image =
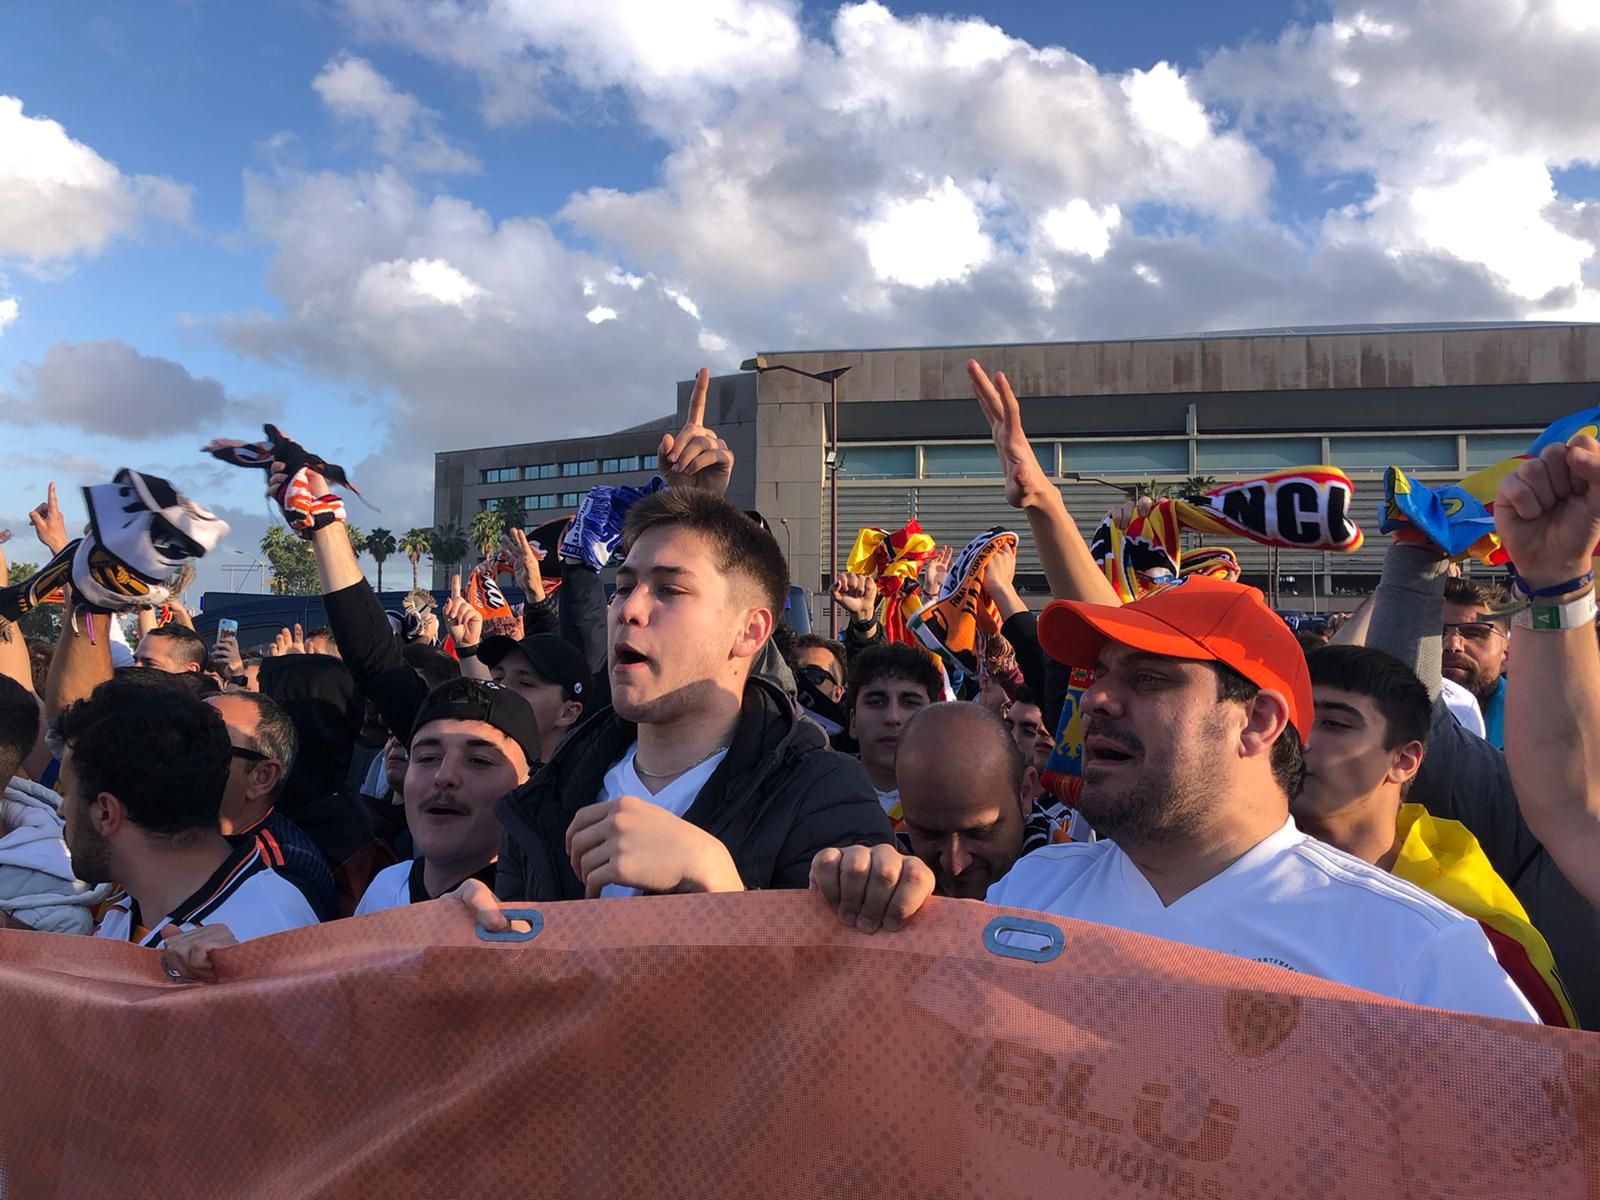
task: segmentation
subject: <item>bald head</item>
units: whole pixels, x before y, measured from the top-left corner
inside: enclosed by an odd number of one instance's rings
[[[941,787],[964,786],[970,781],[1002,782],[1008,792],[1020,789],[1025,763],[1006,724],[987,707],[973,702],[953,701],[927,705],[913,715],[900,736],[896,759],[897,782],[903,791],[906,786],[906,772],[935,775]],[[951,747],[960,747],[960,754],[951,753]]]
[[[915,853],[933,869],[940,891],[945,895],[981,899],[990,885],[1004,875],[1020,853],[1036,780],[1034,769],[1025,762],[1007,726],[989,709],[971,702],[943,702],[921,708],[905,726],[897,746],[896,775],[905,827]]]

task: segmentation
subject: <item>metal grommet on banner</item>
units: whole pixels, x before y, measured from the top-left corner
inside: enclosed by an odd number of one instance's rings
[[[1053,960],[1061,954],[1065,943],[1064,935],[1058,927],[1046,922],[1014,916],[1001,916],[990,921],[983,931],[984,947],[995,955],[1037,963],[1045,963]],[[1000,941],[1002,935],[1022,935],[1023,940]],[[1044,945],[1031,945],[1026,942],[1033,939],[1044,939]]]
[[[534,908],[516,907],[508,907],[501,910],[503,914],[508,920],[526,920],[529,924],[529,929],[524,932],[509,929],[502,932],[493,932],[486,930],[480,923],[476,927],[476,934],[480,940],[492,942],[524,942],[532,940],[542,930],[543,920],[540,911]]]

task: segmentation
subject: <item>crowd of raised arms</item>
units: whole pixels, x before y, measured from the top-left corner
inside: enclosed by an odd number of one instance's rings
[[[120,939],[155,948],[174,983],[216,983],[219,951],[243,940],[443,897],[493,932],[512,926],[501,906],[669,893],[811,888],[818,909],[866,936],[894,937],[936,895],[1092,921],[1302,972],[1426,1006],[1600,1030],[1600,662],[1591,566],[1600,535],[1600,447],[1587,430],[1550,440],[1503,471],[1474,558],[1416,525],[1398,524],[1375,592],[1327,636],[1293,632],[1223,551],[1175,558],[1173,573],[1129,571],[1083,536],[1031,451],[1010,384],[969,363],[974,396],[988,421],[1019,530],[990,529],[956,555],[916,529],[868,530],[830,590],[844,633],[798,636],[785,620],[790,568],[765,522],[724,499],[736,464],[726,442],[704,424],[704,371],[682,430],[661,440],[662,479],[647,489],[596,487],[550,553],[512,528],[499,554],[438,605],[424,592],[388,613],[364,577],[344,529],[344,473],[270,426],[263,443],[213,442],[211,455],[264,473],[270,498],[314,553],[327,626],[244,652],[229,632],[207,645],[166,598],[155,569],[211,549],[222,524],[160,480],[131,471],[89,490],[90,529],[71,539],[52,492],[30,518],[52,561],[34,580],[0,591],[0,779],[0,921],[13,928]],[[1018,538],[1030,538],[1053,599],[1033,613],[1015,584]],[[54,645],[30,644],[12,622],[53,591],[64,612]],[[1146,497],[1106,516],[1112,545],[1162,516]],[[513,612],[493,582],[500,569],[517,579],[527,603]]]

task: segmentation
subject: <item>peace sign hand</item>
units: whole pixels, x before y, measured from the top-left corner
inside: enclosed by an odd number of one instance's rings
[[[658,455],[665,468],[668,487],[695,488],[721,496],[725,494],[731,480],[734,457],[726,442],[703,424],[709,383],[709,370],[703,367],[697,374],[685,424],[677,435],[663,435]]]
[[[1019,403],[1005,375],[997,371],[991,381],[977,360],[968,360],[967,368],[973,392],[989,425],[1005,478],[1005,492],[1008,503],[1016,509],[1036,508],[1053,494],[1059,500],[1059,494],[1051,484],[1028,441],[1022,426]]]

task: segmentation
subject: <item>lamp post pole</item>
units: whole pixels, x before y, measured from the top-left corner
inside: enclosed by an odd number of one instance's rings
[[[813,373],[785,364],[769,364],[763,354],[741,362],[741,370],[755,370],[759,375],[773,370],[784,371],[829,384],[830,391],[827,437],[825,443],[825,463],[829,478],[830,526],[829,577],[830,584],[837,579],[839,570],[838,514],[839,427],[838,422],[838,379],[852,368],[846,366]],[[838,633],[837,606],[829,604],[828,608],[830,636],[836,638]]]

